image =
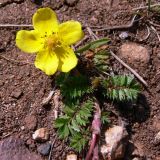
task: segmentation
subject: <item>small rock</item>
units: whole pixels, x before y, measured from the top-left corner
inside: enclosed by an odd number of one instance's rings
[[[74,6],[79,0],[65,0],[66,4],[70,6]]]
[[[110,157],[111,160],[123,158],[125,153],[126,146],[128,142],[128,134],[125,128],[121,126],[113,126],[113,127],[108,129],[105,133],[105,140],[106,144],[101,147],[101,152],[105,160],[108,157]]]
[[[119,35],[120,38],[123,39],[127,39],[129,37],[128,32],[121,32]]]
[[[160,142],[160,132],[158,132],[155,137],[155,141],[154,139],[155,143],[155,144],[159,144]]]
[[[37,124],[37,119],[35,115],[29,115],[25,118],[24,123],[25,121],[25,126],[30,130],[34,130],[36,128]]]
[[[76,154],[68,154],[66,158],[66,160],[77,160],[78,159]]]
[[[141,64],[144,65],[148,64],[148,63],[150,59],[150,57],[147,49],[144,47],[138,44],[134,43],[129,42],[131,43],[126,43],[121,46],[119,52],[120,57],[125,59],[128,62],[132,64],[139,64],[137,65]]]
[[[141,160],[137,157],[135,157],[131,160]]]
[[[16,90],[11,93],[11,97],[18,99],[22,96],[23,92],[20,90]]]
[[[44,142],[48,140],[49,138],[49,133],[47,129],[45,128],[41,128],[37,130],[36,130],[32,136],[33,139],[37,141]]]
[[[38,155],[34,153],[29,151],[27,147],[25,146],[24,142],[20,139],[12,137],[10,137],[6,139],[0,141],[0,160],[42,160],[42,158]]]
[[[46,143],[41,145],[37,148],[37,151],[41,154],[45,156],[49,155],[51,147],[51,144],[50,143]]]
[[[21,126],[21,130],[24,130],[26,128],[23,126]]]

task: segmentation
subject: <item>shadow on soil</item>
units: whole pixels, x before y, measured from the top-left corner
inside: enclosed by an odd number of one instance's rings
[[[146,121],[150,116],[150,107],[145,96],[141,94],[138,97],[137,101],[133,103],[130,102],[126,103],[120,103],[118,107],[119,112],[121,117],[127,121],[127,125],[126,127],[128,131],[130,137],[133,131],[132,132],[132,128],[133,124],[138,123],[140,124],[141,123]],[[130,160],[134,158],[132,154],[136,147],[134,143],[129,142],[128,146],[126,151],[125,160]],[[146,160],[146,156],[145,155],[139,158],[143,159],[141,160]]]
[[[136,123],[136,122],[140,123],[144,122],[149,118],[150,114],[150,108],[146,98],[144,95],[140,94],[138,97],[137,101],[135,102],[120,103],[118,107],[119,112],[121,117],[126,119],[128,122],[132,124],[132,123]]]

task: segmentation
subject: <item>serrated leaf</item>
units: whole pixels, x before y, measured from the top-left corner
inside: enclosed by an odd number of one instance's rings
[[[63,116],[63,117],[56,119],[54,127],[56,128],[60,128],[61,127],[65,125],[63,124],[66,124],[69,118],[67,116]]]
[[[70,142],[71,140],[70,146],[76,150],[77,152],[81,152],[82,148],[83,150],[86,144],[87,144],[88,140],[87,138],[83,136],[83,134],[76,132],[78,133],[74,132],[76,133],[71,137],[70,138]]]
[[[65,104],[78,103],[77,101],[85,94],[87,93],[91,93],[92,91],[90,87],[89,82],[87,77],[82,75],[74,76],[68,75],[70,76],[66,76],[64,81],[60,80],[64,78],[64,77],[63,73],[62,75],[58,75],[60,76],[56,78],[56,85],[57,83],[60,88],[61,92],[61,93],[65,100],[64,102]]]
[[[67,125],[65,125],[63,126],[58,129],[59,137],[60,138],[64,138],[68,137],[69,133],[69,129]]]
[[[125,76],[127,77],[126,80],[126,85],[129,86],[131,86],[129,85],[133,82],[134,78],[135,77],[127,76],[129,77]]]
[[[120,101],[123,101],[121,100],[125,99],[124,92],[123,90],[119,90],[119,94],[118,92]]]
[[[79,113],[76,117],[76,121],[82,126],[85,126],[86,125],[86,121],[82,118],[81,119],[81,115]]]
[[[73,115],[74,111],[75,112],[73,108],[68,106],[65,106],[63,110],[64,112],[65,113],[69,116]]]
[[[123,76],[113,76],[111,77],[107,80],[106,80],[102,83],[105,88],[106,88],[108,97],[114,100],[121,100],[119,101],[126,100],[133,100],[137,98],[139,91],[140,87],[139,87],[138,83],[135,82],[133,77],[129,76],[125,76],[127,75]]]

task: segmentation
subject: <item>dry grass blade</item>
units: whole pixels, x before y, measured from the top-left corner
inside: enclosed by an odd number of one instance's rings
[[[0,28],[3,27],[9,28],[12,27],[34,27],[32,25],[26,24],[0,24]]]
[[[148,87],[148,85],[146,81],[134,70],[124,62],[110,50],[111,55],[125,67],[130,71],[132,72],[130,73],[132,73],[136,76],[134,77],[138,77],[136,78],[141,82],[147,87]]]

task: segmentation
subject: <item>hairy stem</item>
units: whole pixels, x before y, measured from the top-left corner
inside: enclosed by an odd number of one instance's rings
[[[90,142],[90,147],[85,160],[90,160],[93,153],[93,155],[92,160],[99,160],[98,151],[98,139],[100,134],[101,124],[101,119],[100,121],[101,115],[101,111],[98,103],[96,101],[95,106],[95,110],[94,117],[92,123],[92,138]]]

